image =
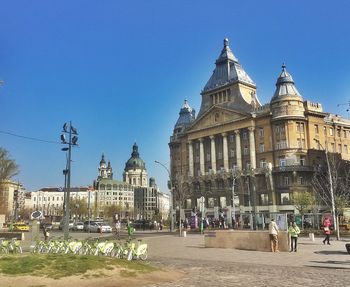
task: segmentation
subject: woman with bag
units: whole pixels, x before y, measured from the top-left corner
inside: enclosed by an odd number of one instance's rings
[[[326,236],[324,240],[323,239],[323,243],[324,245],[326,241],[329,246],[330,244],[330,236],[331,232],[330,227],[331,226],[330,221],[327,217],[324,221],[323,225],[323,229],[324,233]]]

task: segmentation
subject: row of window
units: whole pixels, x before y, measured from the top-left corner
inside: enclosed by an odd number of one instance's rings
[[[120,193],[116,192],[100,192],[101,197],[102,196],[106,195],[109,196],[107,195],[122,196],[133,196],[133,193],[131,192],[118,192]]]
[[[51,207],[54,208],[55,206],[55,204],[48,204],[46,207],[46,204],[33,204],[33,208],[36,209],[38,207],[44,208],[48,207],[47,208]],[[56,208],[58,208],[62,207],[62,204],[56,204]]]
[[[113,198],[109,196],[102,196],[98,199],[100,199],[100,201],[111,200],[116,200],[123,201],[121,200],[128,201],[132,201],[135,199],[132,197],[113,197]]]
[[[33,197],[33,201],[37,201],[38,198],[38,201],[55,201],[55,197],[57,201],[61,201],[59,200],[63,201],[64,199],[63,195],[62,197],[57,196],[57,197],[52,196],[50,197],[44,197],[40,196],[37,198],[38,197]],[[79,198],[80,200],[80,197]]]
[[[227,200],[227,198],[225,197],[214,198],[210,197],[212,198],[207,198],[204,202],[199,198],[196,199],[196,205],[199,209],[203,204],[205,208],[211,208],[218,207],[223,208],[227,207],[227,203],[232,200]],[[283,192],[285,193],[278,193],[277,196],[277,204],[283,205],[287,205],[291,204],[291,194],[287,192]],[[268,194],[264,193],[265,194],[260,194],[258,199],[259,201],[258,205],[265,206],[265,205],[269,205],[269,198]],[[187,209],[191,209],[192,207],[192,201],[191,199],[187,199],[185,204]],[[245,201],[246,204],[249,200],[246,196]]]
[[[105,185],[106,184],[100,184],[99,189],[100,190],[122,190],[129,191],[131,187],[127,185],[118,185],[114,184],[114,185],[109,184]]]
[[[228,90],[221,91],[211,95],[210,96],[212,104],[216,104],[230,101],[230,96],[231,92],[230,89],[226,89]]]
[[[347,138],[350,131],[345,129],[338,128],[337,127],[336,132],[337,137],[342,137]],[[330,136],[334,136],[334,129],[333,127],[329,127],[328,130],[328,135],[327,132],[327,127],[325,126],[323,126],[323,132],[325,136],[329,135]],[[319,134],[319,127],[316,123],[314,126],[315,134]]]

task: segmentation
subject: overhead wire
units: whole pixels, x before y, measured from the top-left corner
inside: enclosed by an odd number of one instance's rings
[[[42,142],[56,144],[61,144],[61,142],[57,141],[46,140],[33,137],[31,137],[25,136],[10,132],[6,131],[1,131],[0,129],[0,133],[5,134],[12,136],[21,138],[30,140]]]

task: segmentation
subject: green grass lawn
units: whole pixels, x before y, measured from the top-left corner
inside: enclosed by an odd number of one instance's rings
[[[22,276],[26,275],[47,277],[55,279],[75,275],[82,275],[87,278],[91,276],[83,275],[88,271],[92,271],[96,270],[96,274],[92,275],[96,278],[104,276],[103,269],[108,270],[112,270],[118,266],[120,269],[120,276],[125,277],[132,277],[140,273],[147,273],[160,270],[145,263],[137,261],[128,261],[106,257],[88,256],[65,255],[57,254],[32,254],[28,255],[21,255],[0,257],[0,272],[5,275],[16,276]]]

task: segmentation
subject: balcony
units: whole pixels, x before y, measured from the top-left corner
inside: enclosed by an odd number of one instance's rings
[[[314,167],[312,166],[294,165],[290,165],[288,166],[283,166],[273,167],[273,171],[274,173],[279,172],[288,172],[299,171],[310,172],[314,171]]]

